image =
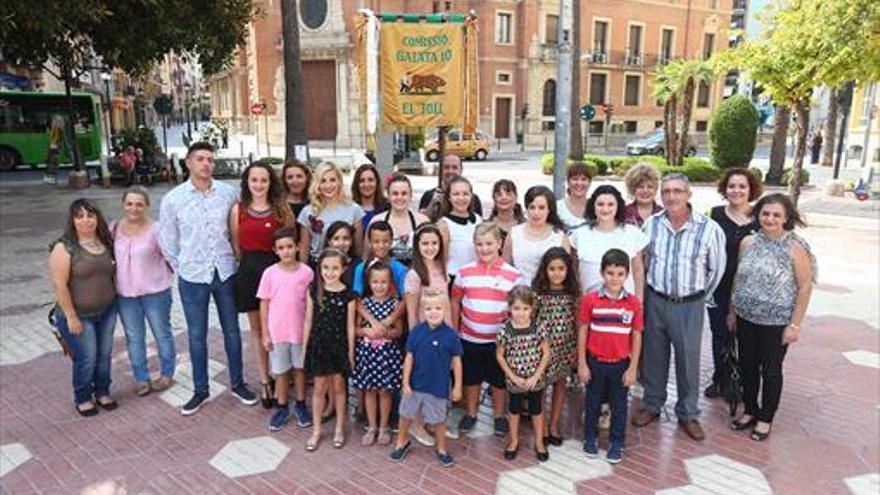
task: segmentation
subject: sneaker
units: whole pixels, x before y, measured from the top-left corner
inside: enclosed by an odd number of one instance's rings
[[[465,414],[460,421],[459,426],[459,431],[462,433],[467,433],[471,431],[474,427],[476,423],[477,419],[475,416],[470,416]]]
[[[411,446],[411,442],[407,441],[403,446],[398,446],[392,451],[390,455],[390,459],[395,462],[399,462],[403,460],[408,452]]]
[[[584,442],[583,446],[583,450],[585,453],[587,458],[592,459],[596,459],[598,456],[598,449],[596,439],[592,440],[588,440]]]
[[[278,431],[286,424],[290,417],[290,411],[287,405],[279,405],[276,409],[274,413],[269,422],[269,431]]]
[[[507,417],[498,417],[494,419],[494,432],[495,436],[504,437],[509,431],[509,425]]]
[[[622,447],[618,445],[612,444],[609,449],[606,455],[606,459],[609,464],[619,464],[622,460]]]
[[[161,376],[150,383],[151,389],[156,392],[163,391],[169,388],[173,385],[173,379],[168,376]]]
[[[434,447],[436,444],[434,437],[427,432],[424,427],[411,427],[409,434],[417,441],[424,446],[429,447]]]
[[[195,414],[209,398],[209,395],[207,394],[194,393],[191,399],[181,407],[180,411],[182,415],[187,416]]]
[[[443,467],[451,467],[455,465],[454,459],[448,452],[444,452],[436,451],[436,455],[438,460]]]
[[[259,398],[248,388],[246,384],[242,383],[232,389],[232,394],[243,404],[249,406],[255,405],[259,402]]]
[[[293,411],[296,418],[298,427],[308,427],[312,425],[312,417],[307,407],[304,402],[296,402],[293,407]]]

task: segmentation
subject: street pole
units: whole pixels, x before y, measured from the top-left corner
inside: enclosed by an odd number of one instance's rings
[[[167,139],[167,114],[163,114],[162,134],[163,140],[163,150],[166,157],[168,156]]]
[[[851,109],[852,99],[855,82],[853,81],[847,82],[843,91],[841,108],[842,114],[841,126],[838,136],[838,143],[833,172],[833,180],[837,180],[839,176],[844,149],[844,144],[846,139],[847,133],[848,120]]]
[[[555,196],[559,199],[564,198],[565,190],[569,141],[571,85],[571,55],[571,34],[572,0],[561,0],[560,5],[560,11],[558,23],[558,69],[556,93],[554,162],[553,173],[553,186]]]
[[[872,82],[868,87],[864,96],[868,103],[867,105],[868,113],[864,116],[865,120],[865,127],[862,150],[860,164],[860,168],[864,169],[867,163],[867,158],[870,152],[870,144],[871,126],[876,112],[875,105],[875,101],[877,86],[877,82]]]
[[[112,105],[109,82],[109,78],[104,79],[106,99],[107,103],[106,109],[107,117],[106,135],[107,141],[108,156],[112,155],[112,135],[111,131],[112,121],[112,117],[111,113]]]
[[[267,108],[265,102],[263,102],[264,127],[265,131],[265,135],[267,151],[267,157],[271,157],[271,153],[269,137],[268,119],[268,115]]]
[[[190,102],[189,91],[187,89],[185,97],[185,115],[187,127],[187,139],[191,145],[192,143],[192,134],[190,112]]]

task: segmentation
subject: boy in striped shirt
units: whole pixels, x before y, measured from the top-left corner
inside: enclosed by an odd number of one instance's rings
[[[474,238],[477,261],[461,266],[455,278],[451,293],[451,312],[453,327],[459,330],[463,349],[463,377],[466,412],[459,425],[459,432],[468,433],[475,425],[481,386],[485,381],[491,385],[494,415],[494,434],[502,437],[509,431],[509,423],[504,415],[506,405],[505,376],[496,359],[496,336],[508,317],[507,295],[516,285],[527,284],[520,271],[504,261],[499,255],[501,244],[501,229],[495,222],[486,222],[475,227]]]
[[[643,319],[641,301],[633,294],[628,293],[623,287],[629,271],[629,257],[623,250],[611,249],[604,254],[601,261],[601,271],[604,283],[600,289],[585,296],[581,302],[579,321],[578,348],[578,374],[581,381],[587,383],[584,450],[588,458],[598,457],[597,436],[597,423],[602,399],[607,396],[611,411],[610,444],[606,457],[608,463],[615,464],[622,460],[627,413],[628,389],[636,380],[642,341]]]

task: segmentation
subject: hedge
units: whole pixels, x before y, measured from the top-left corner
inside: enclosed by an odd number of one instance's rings
[[[546,175],[552,175],[553,171],[554,157],[553,153],[548,153],[543,155],[542,156],[540,161],[542,172]],[[593,177],[599,175],[599,166],[591,160],[585,159],[582,163],[586,164],[590,172]],[[566,165],[570,166],[575,162],[569,158]]]
[[[785,186],[789,186],[792,178],[792,168],[785,168],[781,177],[781,184]],[[808,184],[810,179],[810,175],[808,170],[802,167],[801,174],[801,186]]]
[[[748,97],[737,95],[722,101],[718,106],[711,118],[708,135],[709,139],[709,149],[712,162],[723,168],[748,166],[753,156],[757,139],[758,113],[754,106]]]

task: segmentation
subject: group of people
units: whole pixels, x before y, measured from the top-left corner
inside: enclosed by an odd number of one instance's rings
[[[410,434],[421,443],[435,447],[439,463],[452,466],[445,431],[448,403],[460,401],[465,413],[457,427],[464,434],[475,428],[483,384],[491,390],[495,435],[507,437],[503,458],[517,457],[521,417],[532,419],[536,459],[548,460],[548,446],[562,445],[561,414],[569,382],[575,377],[587,384],[583,448],[588,457],[598,456],[597,425],[605,403],[611,417],[607,462],[622,461],[630,385],[641,382],[645,397],[630,423],[641,428],[656,420],[665,406],[671,351],[675,354],[677,400],[674,410],[683,433],[698,441],[706,436],[698,420],[700,351],[704,312],[708,308],[716,370],[734,338],[739,343],[745,411],[729,425],[759,441],[768,438],[781,393],[783,359],[789,344],[798,340],[815,275],[815,263],[807,243],[793,231],[804,223],[787,195],[762,193],[760,182],[746,169],[728,168],[717,187],[725,203],[704,214],[692,209],[689,179],[675,172],[661,178],[651,165],[637,164],[625,174],[629,204],[614,185],[600,185],[590,193],[592,178],[585,165],[568,168],[566,196],[558,201],[546,186],[530,186],[520,207],[516,184],[503,178],[494,185],[492,209],[486,217],[457,156],[443,157],[441,187],[427,191],[415,210],[410,180],[400,173],[384,179],[372,164],[358,167],[348,195],[340,168],[326,161],[313,169],[295,160],[285,163],[279,175],[268,163],[256,162],[243,171],[239,188],[212,179],[214,151],[210,143],[192,143],[185,159],[191,177],[162,198],[158,223],[149,219],[149,193],[136,185],[123,194],[123,218],[110,224],[92,201],[81,199],[70,205],[67,229],[51,248],[49,263],[57,301],[57,326],[72,352],[75,408],[83,417],[118,407],[110,392],[111,347],[117,314],[121,317],[138,396],[171,387],[177,358],[170,322],[174,273],[186,321],[194,394],[181,408],[182,415],[194,415],[210,398],[207,343],[209,301],[213,297],[221,326],[232,394],[242,403],[272,409],[267,427],[275,432],[291,421],[313,430],[304,447],[313,452],[322,444],[322,423],[335,419],[332,447],[344,447],[349,386],[356,390],[365,425],[361,445],[390,445],[392,460],[402,461],[411,447]],[[255,393],[245,382],[238,314],[246,312],[261,389]],[[151,381],[146,355],[145,320],[157,341],[160,371]],[[704,395],[718,398],[720,378],[717,372]],[[312,381],[311,408],[306,404],[308,380]],[[396,440],[391,434],[393,422],[400,421]]]
[[[142,180],[148,184],[152,185],[152,177],[154,173],[160,173],[171,182],[175,181],[175,176],[171,168],[171,164],[161,146],[155,146],[145,154],[144,149],[129,145],[116,156],[120,167],[125,175],[126,184],[130,186],[135,183],[140,184]]]

